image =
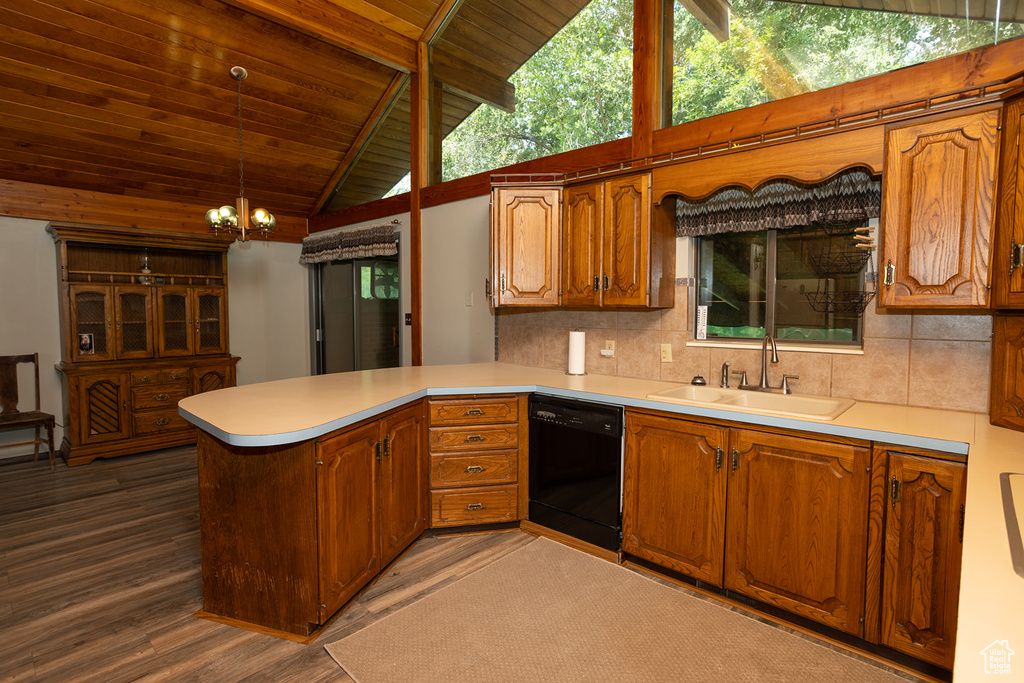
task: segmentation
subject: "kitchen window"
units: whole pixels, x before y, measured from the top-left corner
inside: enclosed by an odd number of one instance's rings
[[[711,340],[759,340],[767,333],[782,341],[815,345],[859,346],[862,338],[862,311],[865,298],[866,262],[871,252],[856,247],[855,224],[840,230],[813,225],[788,229],[723,233],[695,238],[697,284],[696,337]],[[832,268],[820,276],[822,261],[839,259],[846,267]]]

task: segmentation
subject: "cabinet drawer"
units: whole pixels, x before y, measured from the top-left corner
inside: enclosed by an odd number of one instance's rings
[[[176,408],[165,410],[155,410],[138,412],[133,415],[133,427],[135,436],[153,433],[187,429],[191,424],[179,415]]]
[[[479,524],[515,521],[517,517],[518,487],[514,485],[499,487],[485,487],[470,489],[459,489],[436,491],[431,491],[432,527],[457,526],[471,524]]]
[[[154,408],[176,407],[179,400],[183,399],[188,395],[187,384],[167,384],[139,387],[133,388],[132,393],[133,400],[132,405],[135,410]]]
[[[435,488],[458,487],[514,483],[517,479],[518,451],[508,451],[499,453],[445,454],[431,454],[431,487]]]
[[[132,372],[131,375],[132,386],[136,387],[169,383],[176,382],[185,382],[188,378],[188,370],[185,368],[162,368],[149,370]]]
[[[481,450],[514,449],[518,447],[518,424],[513,423],[506,425],[488,425],[438,428],[433,426],[429,430],[429,440],[431,452],[453,451],[462,452]]]
[[[486,424],[493,423],[514,422],[518,420],[518,401],[515,396],[477,399],[469,399],[431,400],[429,404],[430,417],[429,422],[431,426],[446,425]]]

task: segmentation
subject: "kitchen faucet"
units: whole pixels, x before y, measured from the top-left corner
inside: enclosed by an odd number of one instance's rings
[[[768,345],[770,342],[772,354],[771,363],[777,365],[779,361],[775,339],[770,334],[766,334],[762,341],[762,363],[759,389],[763,391],[770,390],[771,388],[768,382],[768,357],[767,353]]]
[[[720,388],[729,388],[729,367],[732,363],[729,361],[725,361],[722,365],[721,371]]]
[[[747,384],[746,372],[734,371],[732,373],[741,375],[739,389],[772,393],[791,394],[792,390],[789,384],[789,380],[800,379],[797,375],[784,374],[780,387],[772,387],[768,380],[768,364],[778,364],[779,360],[776,343],[774,339],[770,334],[766,334],[762,341],[762,365],[759,385]],[[723,367],[723,387],[727,387],[726,378],[727,362]],[[770,344],[772,354],[770,361],[768,355],[768,348]]]

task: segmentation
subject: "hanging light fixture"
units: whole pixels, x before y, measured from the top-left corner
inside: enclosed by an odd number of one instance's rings
[[[237,83],[238,136],[239,154],[239,195],[235,206],[227,205],[207,211],[205,216],[208,224],[214,232],[224,231],[236,235],[239,241],[247,241],[256,233],[266,237],[276,224],[276,218],[264,208],[256,208],[250,212],[248,202],[244,195],[244,173],[242,135],[242,114],[241,83],[248,75],[245,68],[237,66],[230,68],[230,75]]]

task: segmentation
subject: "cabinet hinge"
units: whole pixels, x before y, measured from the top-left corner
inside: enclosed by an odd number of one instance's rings
[[[739,453],[737,449],[733,447],[732,452],[732,459],[731,468],[732,472],[737,472],[739,465]]]
[[[890,287],[894,284],[896,267],[890,259],[884,269],[883,283],[886,287]]]
[[[892,508],[895,509],[895,505],[900,501],[901,481],[894,475],[890,480],[888,497],[891,502]]]
[[[964,526],[965,514],[965,507],[962,503],[959,510],[959,536],[958,534],[959,541],[962,545],[963,539]]]
[[[382,445],[380,441],[374,442],[374,456],[376,461],[379,462],[381,461],[381,449]]]
[[[389,437],[385,437],[383,444],[383,455],[386,457],[390,457],[390,441]]]
[[[1010,257],[1009,261],[1010,265],[1009,270],[1009,274],[1011,277],[1016,269],[1024,266],[1024,244],[1019,244],[1011,240]]]
[[[717,447],[715,453],[715,461],[716,471],[721,469],[724,464],[724,451],[721,447]]]

